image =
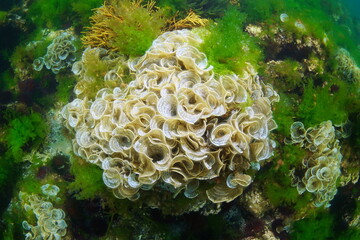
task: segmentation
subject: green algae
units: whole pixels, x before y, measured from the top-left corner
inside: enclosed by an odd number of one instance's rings
[[[170,15],[178,14],[182,17],[185,17],[188,11],[191,10],[197,14],[205,18],[216,18],[224,15],[224,13],[229,6],[231,6],[230,1],[224,0],[158,0],[156,2],[157,6],[164,8],[168,10]]]
[[[75,176],[75,181],[70,183],[67,188],[71,192],[75,193],[76,199],[81,200],[94,198],[100,195],[106,191],[105,187],[102,180],[102,171],[98,167],[85,162],[81,159],[77,158],[72,161],[70,172]]]
[[[348,229],[343,233],[337,237],[337,240],[355,240],[360,239],[360,230],[357,228],[353,227]]]
[[[314,86],[311,80],[308,84],[304,86],[304,91],[301,102],[298,108],[298,116],[303,119],[304,124],[309,126],[318,124],[322,122],[327,120],[331,120],[335,124],[340,124],[345,122],[348,116],[346,108],[347,98],[348,95],[347,86],[343,83],[339,81],[337,83],[339,90],[335,93],[331,94],[331,86]]]
[[[291,234],[291,239],[298,240],[298,239],[321,240],[344,240],[346,239],[351,240],[355,240],[359,238],[360,234],[359,229],[351,227],[349,228],[344,228],[341,226],[337,226],[339,219],[336,218],[336,215],[330,212],[319,212],[319,213],[298,221],[292,225]]]
[[[6,70],[0,74],[0,89],[5,90],[13,89],[17,83],[16,79],[13,76],[10,70]]]
[[[14,69],[18,68],[19,69],[23,69],[29,65],[29,63],[32,63],[34,59],[39,57],[45,55],[47,50],[47,46],[51,43],[51,40],[46,37],[44,37],[44,33],[40,31],[35,33],[29,38],[33,39],[32,43],[37,45],[31,46],[31,44],[24,45],[22,44],[16,47],[10,59],[12,65]]]
[[[19,160],[23,154],[25,145],[31,145],[32,147],[39,146],[42,142],[46,136],[48,131],[48,127],[42,117],[39,113],[31,113],[30,115],[26,115],[13,119],[9,123],[9,128],[7,136],[7,142],[10,150],[15,159]]]
[[[113,45],[116,48],[123,54],[133,57],[143,55],[147,49],[151,46],[153,40],[161,33],[161,29],[165,26],[164,12],[160,9],[155,11],[153,10],[150,11],[144,7],[134,7],[134,4],[130,1],[127,0],[115,2],[114,6],[115,12],[119,12],[122,19],[121,23],[114,21],[109,21],[108,27],[116,34]],[[121,10],[123,9],[128,9],[125,11]]]
[[[299,211],[310,203],[311,199],[311,195],[307,194],[299,195],[297,190],[292,185],[292,180],[289,172],[296,167],[302,164],[302,161],[306,154],[305,150],[297,146],[289,145],[283,145],[280,151],[276,155],[276,159],[278,159],[277,166],[275,163],[261,171],[257,176],[260,182],[264,189],[264,196],[269,199],[270,203],[277,207],[282,206],[292,206],[294,210]]]
[[[299,62],[292,59],[286,59],[283,61],[279,63],[281,64],[276,64],[272,69],[276,75],[276,79],[274,81],[276,87],[289,89],[293,89],[300,86],[303,80],[302,67],[302,66]]]
[[[92,26],[88,28],[88,31],[82,39],[85,45],[93,47],[101,47],[112,50],[130,57],[137,57],[143,55],[147,49],[151,46],[152,42],[162,31],[166,24],[165,10],[155,8],[151,2],[136,1],[126,0],[122,1],[116,0],[111,0],[101,8],[97,8],[91,19]]]
[[[82,27],[89,24],[88,18],[91,14],[92,9],[100,6],[103,2],[103,0],[86,0],[78,1],[74,2],[70,0],[37,0],[32,3],[29,8],[29,12],[28,16],[29,20],[35,24],[38,29],[46,28],[53,29],[57,29],[74,24],[75,27]]]
[[[66,103],[70,100],[73,93],[73,89],[75,85],[76,81],[74,77],[72,76],[67,76],[57,75],[56,78],[56,80],[58,83],[56,91],[56,97],[60,103]]]
[[[308,218],[298,221],[293,224],[292,229],[291,239],[298,240],[302,239],[313,240],[324,240],[329,239],[333,236],[332,233],[333,224],[334,218],[332,215],[326,213],[322,213],[322,214]]]
[[[67,0],[39,0],[30,5],[28,17],[40,28],[61,28],[65,24],[71,23],[70,17],[69,13],[71,12],[71,2],[73,1]]]
[[[71,2],[72,11],[74,12],[77,18],[75,22],[74,26],[76,29],[80,29],[84,26],[88,26],[89,24],[89,19],[92,13],[91,11],[95,8],[100,7],[102,3],[103,5],[104,0],[84,0],[80,1],[75,1]]]
[[[4,22],[6,19],[8,13],[5,11],[0,11],[0,24]]]
[[[199,48],[207,55],[209,63],[214,66],[214,71],[221,74],[232,72],[240,74],[245,67],[247,63],[249,63],[256,67],[258,62],[263,57],[260,49],[256,44],[256,43],[248,34],[243,31],[244,22],[246,15],[238,11],[236,8],[232,7],[227,10],[222,18],[217,21],[217,24],[212,24],[209,28],[210,34],[205,39],[203,45]]]
[[[280,93],[280,100],[279,102],[274,104],[274,112],[273,110],[274,115],[274,119],[278,126],[278,127],[275,131],[279,132],[283,135],[287,135],[291,125],[293,124],[294,120],[294,106],[296,106],[296,101],[290,96]]]
[[[328,1],[316,0],[312,1],[306,0],[271,0],[267,1],[255,0],[246,0],[242,2],[242,10],[248,14],[247,22],[249,23],[265,21],[269,23],[275,23],[280,21],[280,14],[285,13],[289,16],[289,20],[281,25],[288,31],[294,32],[297,36],[306,35],[313,36],[322,41],[328,39],[325,45],[326,49],[331,52],[337,46],[341,46],[348,49],[351,53],[356,55],[355,58],[359,63],[360,57],[359,51],[357,51],[357,44],[354,37],[357,31],[355,27],[357,23],[347,15],[344,9],[338,1],[334,0]],[[299,29],[295,27],[294,22],[298,20],[305,26],[306,31],[299,31]]]
[[[13,157],[11,153],[5,152],[0,155],[0,216],[4,214],[3,213],[7,207],[8,203],[13,195],[13,190],[16,184],[17,180],[17,179],[21,174],[21,168],[20,164],[14,162]]]

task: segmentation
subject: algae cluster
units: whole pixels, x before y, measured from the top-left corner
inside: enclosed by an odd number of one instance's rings
[[[360,130],[359,18],[351,16],[340,1],[306,0],[195,0],[78,0],[19,0],[0,3],[0,157],[0,239],[330,239],[358,239],[360,234],[359,210]]]
[[[204,180],[212,181],[217,178],[220,183],[206,191],[207,197],[214,203],[234,200],[250,184],[251,176],[246,173],[251,164],[260,166],[260,162],[270,157],[274,146],[268,138],[270,131],[277,127],[271,116],[271,103],[279,100],[278,96],[271,86],[261,82],[250,64],[242,76],[230,75],[214,76],[212,65],[208,66],[206,55],[202,53],[195,47],[203,41],[196,34],[186,30],[178,30],[160,35],[146,53],[139,59],[128,62],[129,71],[135,73],[135,78],[127,87],[101,88],[93,101],[87,99],[87,94],[75,88],[77,93],[85,98],[77,98],[63,108],[62,112],[67,128],[74,131],[75,137],[73,145],[75,154],[94,164],[101,166],[104,182],[118,198],[138,199],[140,195],[140,189],[147,190],[163,185],[176,195],[185,188],[184,194],[189,198],[197,198],[199,185]],[[115,86],[121,86],[123,82],[121,74],[115,71],[125,65],[122,61],[104,75],[104,82],[113,81]],[[78,62],[74,70],[83,82],[82,69],[86,66],[86,62]],[[102,49],[92,49],[95,54]],[[84,53],[88,54],[89,48]]]

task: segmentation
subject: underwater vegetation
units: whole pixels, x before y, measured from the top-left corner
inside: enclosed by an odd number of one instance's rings
[[[73,145],[75,154],[94,164],[101,166],[105,185],[111,189],[117,198],[137,199],[140,195],[140,189],[148,190],[159,185],[179,194],[182,188],[187,198],[195,198],[198,194],[199,180],[210,180],[216,178],[222,183],[206,191],[207,196],[213,203],[230,201],[242,193],[243,189],[251,183],[251,176],[245,173],[251,164],[255,165],[271,156],[273,146],[268,137],[270,131],[276,126],[271,116],[271,102],[278,101],[278,96],[272,87],[259,82],[250,65],[242,78],[231,75],[222,75],[219,79],[213,78],[205,56],[195,46],[202,42],[199,37],[186,29],[162,34],[154,42],[145,55],[135,62],[129,62],[130,70],[135,71],[135,78],[130,86],[123,89],[116,87],[111,91],[104,89],[97,92],[96,97],[92,102],[85,99],[77,98],[63,108],[61,113],[68,129],[74,130],[76,138]],[[115,71],[111,70],[105,74],[104,79],[116,78],[120,87],[123,80]],[[223,168],[229,158],[229,172]],[[249,99],[251,94],[259,94],[258,98]]]
[[[7,142],[9,146],[9,149],[12,153],[14,158],[17,159],[21,158],[23,151],[23,147],[30,147],[28,145],[32,145],[33,148],[35,145],[39,145],[46,136],[48,131],[48,128],[43,119],[41,115],[37,113],[31,113],[33,114],[23,116],[13,119],[9,122],[9,127],[7,135]]]
[[[280,240],[295,239],[359,239],[360,235],[360,69],[360,18],[349,14],[348,9],[337,0],[194,0],[77,0],[18,0],[0,2],[0,36],[0,72],[0,239],[101,239],[276,239]]]
[[[222,72],[230,71],[239,74],[245,68],[248,62],[257,68],[257,64],[261,59],[262,57],[260,48],[256,44],[256,43],[243,29],[246,14],[239,12],[234,6],[225,13],[223,17],[214,24],[209,27],[210,35],[206,37],[201,48],[207,56],[211,65],[214,66],[214,71],[221,73]]]
[[[47,47],[47,51],[45,55],[34,60],[33,65],[35,71],[41,71],[44,65],[45,65],[47,69],[51,69],[54,74],[58,74],[61,69],[71,66],[75,60],[75,56],[76,48],[73,43],[75,39],[70,33],[64,32],[59,36],[54,39],[51,44]]]
[[[340,175],[340,165],[342,158],[342,156],[340,152],[339,141],[335,139],[335,129],[332,125],[331,120],[326,122],[323,122],[318,126],[311,128],[305,130],[304,125],[300,122],[294,122],[291,127],[291,137],[290,144],[297,144],[313,153],[309,157],[303,159],[303,165],[307,168],[302,179],[296,175],[296,170],[291,173],[297,185],[297,191],[301,194],[305,191],[315,194],[315,206],[322,206],[332,200],[336,193],[336,186],[337,180]]]
[[[28,194],[21,192],[19,193],[19,197],[21,201],[24,206],[27,213],[32,212],[28,215],[34,214],[37,221],[32,224],[25,220],[22,223],[23,228],[27,231],[30,231],[25,234],[25,238],[30,239],[44,238],[45,239],[60,239],[66,235],[66,231],[67,225],[64,219],[65,217],[65,213],[62,209],[54,208],[51,200],[56,201],[56,197],[60,189],[55,185],[46,184],[46,185],[41,186],[42,195],[44,195],[44,197],[34,194]]]
[[[88,29],[88,31],[82,39],[84,45],[92,47],[101,47],[107,49],[119,51],[122,54],[133,57],[142,55],[150,46],[152,42],[160,33],[166,22],[163,10],[154,8],[155,1],[148,2],[124,0],[125,1],[115,0],[111,0],[109,3],[95,10],[96,12],[91,18],[92,25]],[[137,44],[133,44],[136,40]]]
[[[99,6],[104,2],[101,0],[77,1],[75,2],[68,0],[36,0],[28,6],[28,13],[26,17],[30,23],[35,25],[39,30],[43,28],[56,29],[61,29],[72,25],[80,30],[84,26],[89,25],[88,19],[91,15],[91,10]]]

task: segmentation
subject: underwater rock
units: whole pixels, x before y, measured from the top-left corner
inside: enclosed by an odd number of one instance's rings
[[[295,22],[301,34],[299,35],[285,28],[280,24],[275,24],[269,25],[265,23],[252,24],[246,27],[246,31],[251,35],[261,40],[261,44],[264,47],[267,61],[275,61],[291,59],[302,63],[306,60],[311,62],[304,62],[310,69],[321,65],[321,61],[325,60],[325,52],[322,45],[322,42],[309,34],[306,33],[304,25],[299,21]],[[320,63],[315,62],[312,58],[320,60]],[[257,29],[263,29],[260,33]]]
[[[64,155],[58,154],[51,159],[51,169],[56,173],[60,175],[63,179],[68,181],[73,179],[71,178],[73,178],[70,173],[70,165],[69,167],[70,162],[68,157]]]
[[[72,233],[72,239],[81,240],[86,240],[90,238],[94,238],[98,239],[106,235],[107,230],[109,227],[109,216],[103,212],[102,204],[100,199],[86,200],[77,200],[72,197],[68,197],[64,205],[64,209],[66,210],[69,221],[71,224],[68,229],[69,232]]]
[[[224,219],[229,227],[233,229],[237,232],[243,232],[245,228],[246,224],[246,220],[244,219],[242,211],[239,205],[233,205],[228,209],[221,213],[222,214],[222,218]]]
[[[266,229],[262,235],[258,237],[253,237],[253,236],[244,238],[241,240],[278,240],[281,238],[277,238],[273,233],[273,232],[267,229]]]

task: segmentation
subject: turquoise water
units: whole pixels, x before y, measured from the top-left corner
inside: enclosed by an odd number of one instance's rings
[[[351,15],[356,18],[359,18],[358,9],[360,9],[360,3],[358,1],[348,0],[343,0],[344,4],[347,8]]]
[[[12,1],[0,1],[0,239],[73,239],[77,240],[104,239],[295,239],[317,240],[360,239],[359,221],[360,207],[359,173],[360,169],[360,2],[352,0],[234,0],[161,0],[155,1],[109,0],[52,0]]]

